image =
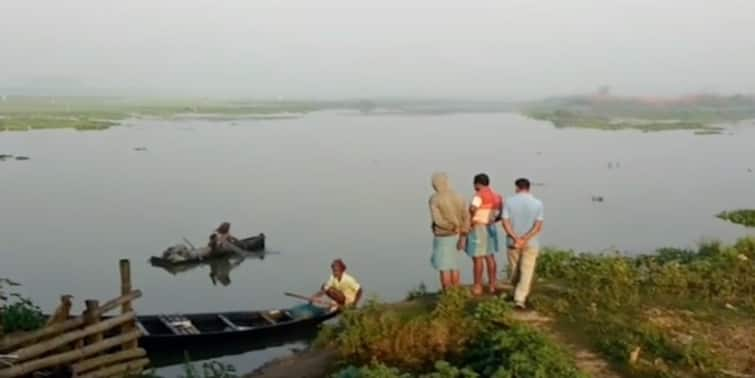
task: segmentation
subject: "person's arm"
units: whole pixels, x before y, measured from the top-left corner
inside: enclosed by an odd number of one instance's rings
[[[522,241],[523,239],[525,245],[532,239],[538,235],[542,230],[544,218],[544,212],[542,204],[539,207],[537,215],[536,220],[532,228],[522,237]]]
[[[313,301],[320,297],[324,296],[329,287],[331,287],[333,278],[331,276],[321,287],[319,291],[314,294],[310,297],[311,301]]]
[[[503,220],[502,225],[505,232],[509,237],[515,240],[519,240],[519,236],[515,232],[511,223],[510,216],[510,211],[507,203],[504,203],[502,214],[502,218]]]
[[[360,301],[362,297],[363,291],[361,287],[360,287],[357,292],[353,306],[357,306]]]
[[[520,240],[523,240],[525,244],[535,237],[541,232],[543,223],[543,220],[539,220],[535,222],[535,223],[528,233],[522,236]]]

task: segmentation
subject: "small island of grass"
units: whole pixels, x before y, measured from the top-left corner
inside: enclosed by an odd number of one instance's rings
[[[718,218],[737,224],[743,225],[749,227],[755,227],[755,209],[739,209],[741,210],[728,211],[724,211],[716,215]]]
[[[550,122],[558,128],[585,128],[607,130],[635,129],[647,132],[673,130],[695,130],[695,135],[709,135],[720,134],[722,128],[716,125],[731,123],[755,118],[755,96],[736,95],[730,96],[708,95],[698,95],[669,98],[612,96],[605,87],[594,94],[559,97],[523,104],[519,111],[531,118]]]

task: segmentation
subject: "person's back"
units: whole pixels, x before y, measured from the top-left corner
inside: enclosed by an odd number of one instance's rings
[[[504,228],[508,236],[509,279],[515,287],[514,294],[515,307],[523,309],[530,290],[532,279],[534,274],[537,257],[539,253],[539,245],[538,236],[543,228],[544,214],[543,203],[530,193],[530,181],[524,178],[520,178],[515,181],[516,194],[505,201],[503,212]]]
[[[505,203],[503,217],[510,220],[513,230],[519,235],[525,235],[535,226],[536,222],[543,220],[544,214],[544,209],[542,201],[536,198],[529,192],[520,192],[508,198]],[[537,235],[529,240],[528,244],[533,247],[539,248],[539,241]]]

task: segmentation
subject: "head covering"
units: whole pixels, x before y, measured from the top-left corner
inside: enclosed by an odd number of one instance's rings
[[[445,173],[439,172],[433,174],[431,180],[435,193],[430,197],[429,204],[433,227],[433,232],[437,235],[448,235],[460,232],[466,232],[469,226],[469,215],[464,198],[453,190]]]

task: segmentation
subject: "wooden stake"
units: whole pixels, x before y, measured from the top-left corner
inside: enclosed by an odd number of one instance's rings
[[[130,261],[127,259],[122,259],[119,263],[121,282],[121,295],[124,295],[132,291],[130,267]],[[128,333],[135,329],[135,322],[132,321],[125,324],[122,328],[122,333]],[[122,313],[127,313],[133,311],[132,303],[129,301],[122,304]],[[135,340],[123,345],[123,349],[134,349],[138,347],[138,342]]]
[[[85,323],[87,326],[96,324],[100,322],[100,317],[98,313],[99,303],[97,300],[85,300],[86,309],[84,313]],[[86,344],[93,344],[103,340],[103,333],[98,333],[91,336],[86,339]]]
[[[129,333],[114,337],[108,338],[97,344],[88,345],[83,348],[38,359],[19,364],[6,369],[0,370],[0,378],[9,378],[21,376],[35,371],[53,366],[57,366],[69,363],[102,352],[129,341],[138,339],[143,334],[138,329]]]

